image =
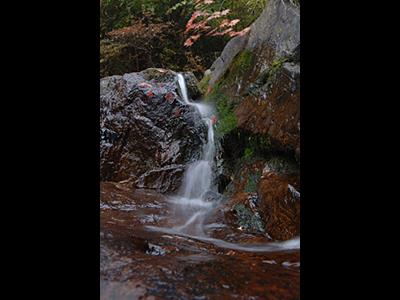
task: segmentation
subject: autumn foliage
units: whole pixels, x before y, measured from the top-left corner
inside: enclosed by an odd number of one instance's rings
[[[227,35],[231,37],[245,34],[251,29],[248,27],[239,31],[235,31],[234,28],[240,21],[240,19],[229,19],[230,9],[227,9],[219,11],[212,11],[209,9],[209,5],[213,4],[215,0],[195,0],[195,10],[186,25],[185,33],[191,36],[185,41],[184,45],[188,47],[192,46],[202,35],[209,36],[222,36]]]

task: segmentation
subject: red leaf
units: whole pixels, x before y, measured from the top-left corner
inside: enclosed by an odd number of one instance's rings
[[[212,34],[212,36],[222,36],[231,32],[232,31],[234,30],[231,28],[229,28],[221,32],[217,32]]]
[[[175,100],[175,96],[174,93],[170,92],[168,92],[165,96],[166,102],[167,100],[170,104],[171,103]]]
[[[184,46],[189,47],[193,45],[195,41],[196,42],[199,39],[201,35],[199,34],[192,36],[187,39],[184,44]]]
[[[237,32],[233,32],[229,34],[231,37],[236,36],[242,36],[246,34],[250,31],[250,27],[248,27],[246,28],[241,31]]]
[[[185,33],[187,33],[191,30],[193,29],[193,25],[195,20],[199,17],[207,14],[204,12],[199,11],[195,11],[192,15],[188,22],[187,21]]]
[[[154,95],[155,94],[151,91],[149,91],[145,94],[149,97],[153,97]]]
[[[211,122],[213,126],[214,125],[217,123],[217,118],[214,114],[211,118]]]
[[[138,86],[138,87],[143,88],[151,88],[153,87],[149,84],[145,82],[141,82],[143,83],[139,83]]]
[[[233,27],[234,26],[241,21],[239,20],[241,19],[235,19],[231,21],[230,21],[229,25],[227,25]]]
[[[175,112],[175,117],[179,117],[181,114],[181,110],[179,107]]]
[[[226,19],[222,20],[222,21],[219,26],[221,28],[228,26],[229,26],[230,22],[230,20],[229,19]]]

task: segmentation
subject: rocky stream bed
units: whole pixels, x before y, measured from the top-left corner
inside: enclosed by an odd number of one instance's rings
[[[299,299],[300,254],[298,250],[256,253],[220,248],[194,239],[154,232],[146,229],[147,225],[166,226],[173,221],[168,218],[170,212],[165,196],[151,190],[138,189],[134,190],[121,184],[113,183],[102,183],[101,188],[100,262],[101,285],[101,299],[250,299],[269,299],[274,300]],[[208,230],[211,236],[242,244],[255,244],[268,241],[263,235],[249,234],[231,226],[217,215],[215,222]]]
[[[146,299],[243,299],[296,300],[300,298],[300,117],[299,9],[294,2],[287,0],[270,0],[262,15],[255,21],[247,35],[233,38],[199,83],[191,72],[178,73],[171,70],[152,68],[140,72],[102,78],[100,82],[100,168],[101,186],[100,209],[101,213],[100,234],[100,278],[101,300]]]

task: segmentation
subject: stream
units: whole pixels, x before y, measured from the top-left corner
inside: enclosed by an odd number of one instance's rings
[[[215,184],[215,156],[214,125],[211,117],[215,114],[213,107],[207,103],[193,102],[189,99],[185,81],[182,75],[178,74],[177,79],[184,103],[191,106],[198,111],[207,127],[207,139],[203,146],[201,158],[187,166],[180,191],[174,196],[162,195],[152,190],[134,189],[122,183],[105,182],[101,183],[100,209],[101,213],[100,236],[100,279],[101,299],[278,299],[299,299],[300,271],[300,238],[279,242],[269,242],[264,235],[246,233],[225,221],[223,197],[218,193]]]

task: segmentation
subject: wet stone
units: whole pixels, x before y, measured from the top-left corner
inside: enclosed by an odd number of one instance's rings
[[[149,242],[148,247],[148,251],[147,249],[146,254],[148,254],[156,256],[164,256],[166,253],[166,251],[161,247],[157,245],[151,244]]]

